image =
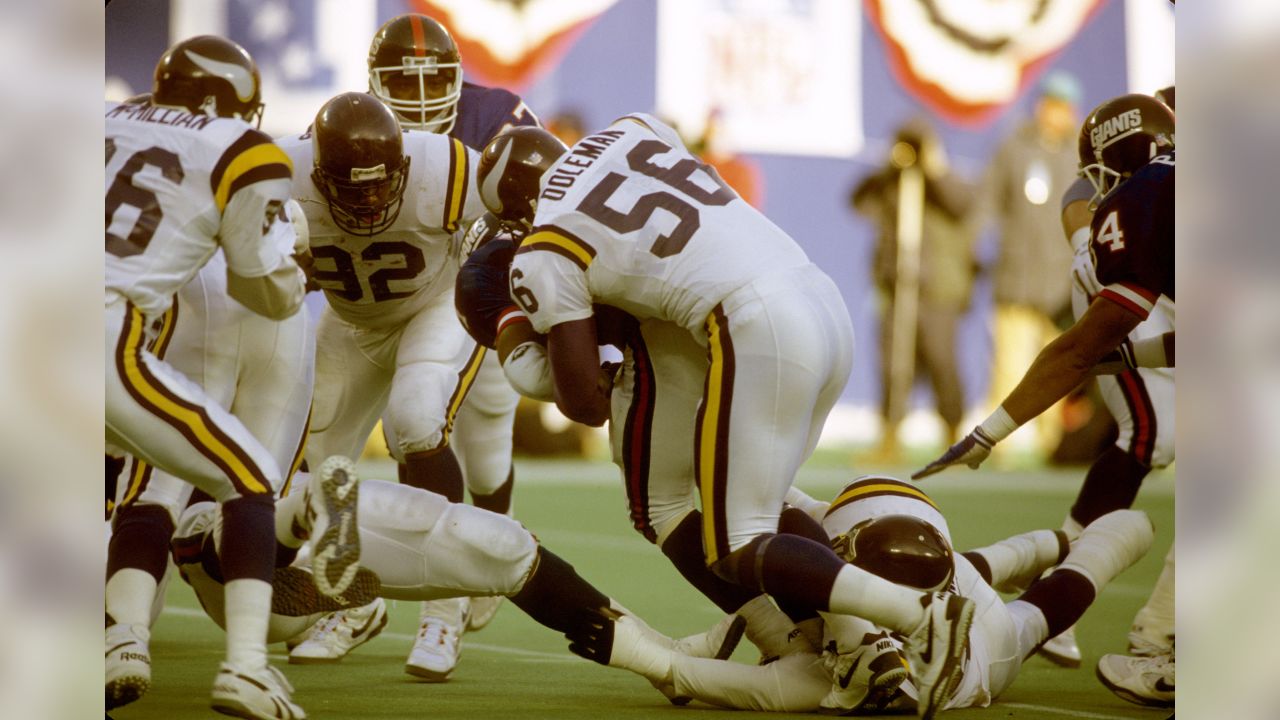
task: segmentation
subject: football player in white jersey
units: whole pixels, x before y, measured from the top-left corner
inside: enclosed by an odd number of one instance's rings
[[[827,415],[845,386],[852,361],[852,328],[838,289],[784,232],[738,197],[710,168],[689,153],[673,130],[650,115],[628,115],[561,153],[546,171],[530,160],[554,148],[542,129],[513,128],[486,146],[477,178],[486,207],[502,220],[530,229],[511,265],[511,294],[539,333],[546,334],[556,403],[572,419],[598,426],[610,416],[609,378],[602,381],[592,304],[609,304],[640,319],[657,318],[683,327],[710,358],[699,402],[686,409],[696,415],[695,437],[670,451],[687,453],[694,469],[702,508],[702,540],[706,564],[728,582],[761,589],[789,607],[858,614],[912,637],[907,649],[922,685],[921,714],[932,718],[958,675],[974,605],[949,593],[928,594],[894,584],[844,562],[817,538],[778,532],[784,497],[799,466],[811,453]]]
[[[274,320],[292,316],[301,305],[304,276],[290,255],[295,230],[282,211],[289,196],[292,163],[270,138],[250,125],[262,112],[256,65],[242,48],[219,37],[201,36],[177,43],[161,57],[156,69],[152,105],[109,105],[106,120],[106,441],[109,454],[129,453],[195,485],[222,504],[221,568],[227,580],[227,654],[211,692],[213,709],[246,717],[305,717],[283,676],[266,663],[265,635],[275,554],[273,490],[282,484],[282,469],[243,424],[196,385],[146,349],[154,327],[162,330],[174,296],[220,248],[226,259],[226,293],[251,310]],[[121,514],[113,536],[106,589],[107,706],[135,701],[150,685],[149,619],[155,586],[164,573],[167,514],[160,512]]]
[[[316,342],[315,393],[306,458],[311,468],[330,455],[357,457],[380,416],[392,455],[402,464],[401,482],[441,493],[456,503],[462,501],[462,471],[450,443],[453,422],[478,373],[486,349],[476,346],[459,324],[453,308],[453,288],[458,266],[456,245],[463,228],[483,212],[474,181],[476,153],[449,136],[401,129],[394,113],[370,94],[354,92],[335,96],[320,109],[310,131],[279,142],[296,167],[312,169],[294,183],[294,195],[307,215],[314,266],[310,277],[324,292],[328,303],[319,320]],[[409,663],[405,670],[428,680],[444,680],[453,667],[438,671]],[[338,660],[348,647],[323,650],[330,661]],[[326,659],[308,656],[303,661]]]
[[[704,563],[701,540],[701,515],[690,453],[670,450],[684,446],[695,431],[695,414],[688,411],[700,399],[707,368],[706,354],[688,331],[672,323],[652,318],[640,321],[612,307],[599,304],[593,308],[598,342],[614,346],[623,356],[612,385],[609,436],[614,462],[621,471],[632,527],[665,554],[684,578],[724,612],[745,618],[747,638],[769,659],[796,652],[809,644],[792,632],[818,617],[810,610],[789,608],[792,618],[781,612],[761,590],[730,583],[715,575]],[[545,337],[536,334],[509,294],[509,267],[518,239],[503,232],[493,232],[499,221],[489,214],[474,224],[464,248],[474,241],[476,246],[460,269],[455,295],[459,314],[473,339],[495,350],[511,385],[528,398],[554,403],[550,368],[546,359]],[[779,530],[789,532],[796,523],[813,524],[801,511],[789,507],[780,515]],[[487,225],[486,237],[472,237],[481,225]]]
[[[903,584],[924,589],[950,587],[978,605],[960,678],[942,701],[946,709],[988,706],[1013,683],[1022,663],[1041,643],[1079,617],[1111,579],[1140,559],[1149,549],[1154,535],[1148,517],[1139,511],[1118,510],[1094,521],[1070,546],[1063,531],[1042,530],[1024,533],[964,554],[953,553],[947,522],[931,498],[916,486],[889,477],[869,476],[852,482],[829,503],[816,501],[794,487],[786,499],[820,519],[837,553],[854,565]],[[920,695],[908,676],[900,651],[900,640],[860,618],[827,614],[822,652],[794,653],[762,667],[690,658],[669,652],[660,662],[652,663],[653,648],[623,621],[615,624],[614,643],[646,647],[645,661],[626,664],[655,684],[669,683],[676,693],[713,704],[741,709],[849,715],[904,710]],[[996,590],[1026,583],[1059,562],[1059,568],[1014,601],[1004,602]]]
[[[373,36],[367,57],[369,93],[391,108],[403,128],[447,135],[478,152],[501,129],[515,125],[538,125],[538,120],[518,96],[502,88],[488,88],[464,81],[459,48],[444,26],[425,14],[407,13],[386,21]],[[492,353],[486,353],[469,392],[456,414],[451,444],[463,474],[438,473],[428,478],[425,488],[461,502],[464,482],[475,506],[510,515],[514,482],[512,431],[518,397],[506,380]],[[447,677],[460,658],[462,632],[483,628],[495,614],[502,597],[445,599],[422,604],[418,637],[406,665],[406,671],[428,681]],[[337,629],[365,628],[369,618],[383,610],[381,602],[375,607],[353,608],[340,613],[343,617],[327,620],[290,654],[294,662],[337,661],[353,647],[343,641]]]

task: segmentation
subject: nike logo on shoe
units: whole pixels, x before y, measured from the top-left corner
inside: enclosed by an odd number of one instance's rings
[[[847,689],[852,677],[857,669],[861,661],[863,656],[859,655],[854,661],[847,672],[843,676],[839,678],[839,686],[843,689]]]

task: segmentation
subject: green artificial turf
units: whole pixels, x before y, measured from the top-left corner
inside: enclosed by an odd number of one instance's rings
[[[334,666],[288,666],[283,645],[272,646],[272,661],[283,668],[296,689],[294,698],[314,720],[357,718],[407,719],[498,718],[583,720],[597,718],[743,718],[743,714],[703,706],[673,707],[641,678],[572,657],[562,636],[536,624],[507,602],[489,627],[465,637],[460,665],[447,684],[418,683],[402,671],[417,624],[417,603],[390,602],[391,621],[382,635]],[[603,462],[518,460],[514,514],[550,549],[573,563],[581,575],[663,631],[675,637],[704,630],[720,617],[719,612],[681,579],[660,552],[630,529],[623,492],[614,467]],[[1039,658],[1029,660],[1013,687],[991,708],[947,712],[946,718],[1165,718],[1169,711],[1146,710],[1117,699],[1094,679],[1093,667],[1099,655],[1124,651],[1129,623],[1157,577],[1173,535],[1173,478],[1168,472],[1149,477],[1135,506],[1150,513],[1157,529],[1157,542],[1146,558],[1107,588],[1077,627],[1085,665],[1077,670],[1060,669]],[[1058,527],[1082,480],[1085,468],[1017,472],[973,471],[960,467],[930,479],[922,485],[945,511],[958,550],[981,545],[1024,530]],[[223,652],[223,633],[201,613],[194,596],[179,578],[170,583],[166,608],[152,634],[153,687],[141,701],[110,713],[117,720],[217,717],[208,707],[208,693]],[[797,486],[826,500],[856,475],[844,453],[821,453],[802,470]],[[367,461],[360,466],[366,477],[394,479],[394,468],[385,462]],[[733,659],[754,663],[754,650],[745,642]],[[911,469],[903,467],[894,473],[904,478]]]

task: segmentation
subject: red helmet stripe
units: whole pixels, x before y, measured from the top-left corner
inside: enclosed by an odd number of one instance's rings
[[[424,31],[421,17],[415,14],[410,16],[410,24],[412,29],[414,50],[416,57],[425,57],[426,53]]]

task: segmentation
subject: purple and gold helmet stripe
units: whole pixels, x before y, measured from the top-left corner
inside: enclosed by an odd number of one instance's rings
[[[858,500],[879,496],[892,495],[911,498],[925,503],[937,510],[937,506],[927,494],[916,486],[891,478],[874,476],[860,479],[845,488],[831,504],[826,513],[827,517],[840,508]]]

